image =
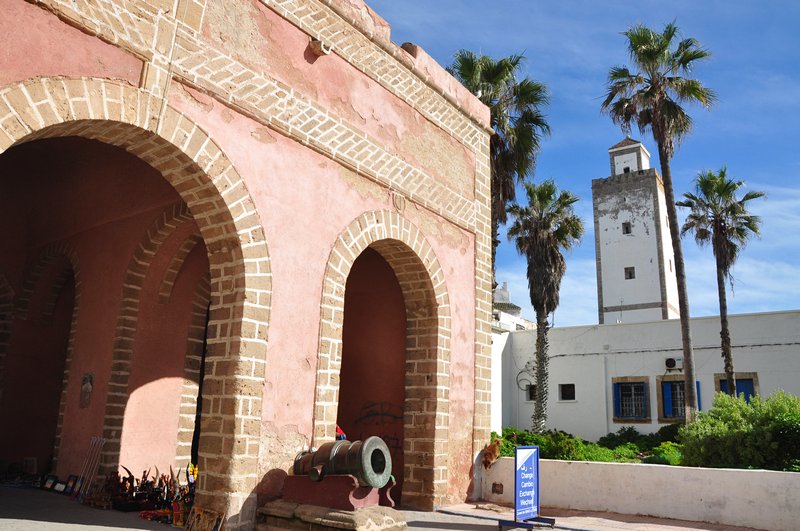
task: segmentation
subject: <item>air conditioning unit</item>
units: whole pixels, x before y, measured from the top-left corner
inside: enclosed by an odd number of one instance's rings
[[[675,358],[665,358],[665,366],[667,370],[683,370],[683,357],[677,357]]]

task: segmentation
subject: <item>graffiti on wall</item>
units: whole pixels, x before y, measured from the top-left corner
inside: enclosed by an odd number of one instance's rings
[[[403,449],[403,424],[404,414],[402,406],[386,401],[375,402],[367,401],[362,406],[353,424],[357,429],[358,433],[354,434],[353,440],[363,440],[367,437],[375,435],[380,437],[386,442],[394,461],[399,462]]]

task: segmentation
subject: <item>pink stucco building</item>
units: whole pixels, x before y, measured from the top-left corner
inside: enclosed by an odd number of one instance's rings
[[[333,439],[337,421],[352,439],[381,434],[391,447],[404,505],[425,509],[462,501],[470,494],[472,460],[488,438],[491,292],[489,220],[488,110],[416,46],[392,44],[388,25],[360,0],[30,0],[6,0],[0,13],[0,354],[0,461],[11,464],[33,456],[41,473],[51,467],[60,477],[78,473],[93,435],[106,438],[100,470],[184,467],[196,452],[200,468],[199,505],[227,512],[227,528],[252,528],[256,505],[276,496],[297,452]]]

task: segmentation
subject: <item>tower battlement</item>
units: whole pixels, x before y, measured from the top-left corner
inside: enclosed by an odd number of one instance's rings
[[[655,168],[647,168],[649,169],[639,170],[603,178],[592,179],[592,189],[617,189],[620,185],[631,184],[636,185],[642,181],[642,177],[648,177],[655,176],[656,180],[660,183],[662,182],[660,175]]]

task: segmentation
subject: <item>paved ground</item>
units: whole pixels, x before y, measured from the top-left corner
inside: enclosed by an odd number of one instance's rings
[[[49,531],[56,530],[62,531],[83,528],[116,529],[164,530],[171,529],[163,524],[146,521],[138,517],[138,513],[123,513],[118,511],[94,509],[80,504],[68,497],[54,492],[35,489],[0,487],[0,530],[26,531],[41,530]]]
[[[542,515],[556,520],[555,529],[578,531],[617,531],[621,530],[656,531],[701,530],[708,531],[758,531],[750,528],[702,523],[602,512],[551,509],[543,508]],[[424,513],[405,511],[410,530],[431,530],[444,529],[470,531],[498,531],[498,519],[513,520],[513,510],[493,504],[483,503],[481,504],[464,504],[443,509],[436,513]]]
[[[116,511],[93,509],[79,504],[73,500],[55,493],[41,490],[0,487],[0,530],[5,531],[59,531],[81,529],[129,529],[166,531],[171,528],[163,524],[150,522],[140,519],[137,513],[123,513]],[[579,511],[545,510],[543,515],[556,518],[556,528],[564,530],[605,531],[629,530],[650,531],[705,530],[712,531],[753,531],[748,528],[606,513]],[[435,513],[426,512],[404,511],[410,531],[433,530],[484,531],[498,531],[497,519],[513,519],[513,511],[493,504],[463,504]]]

